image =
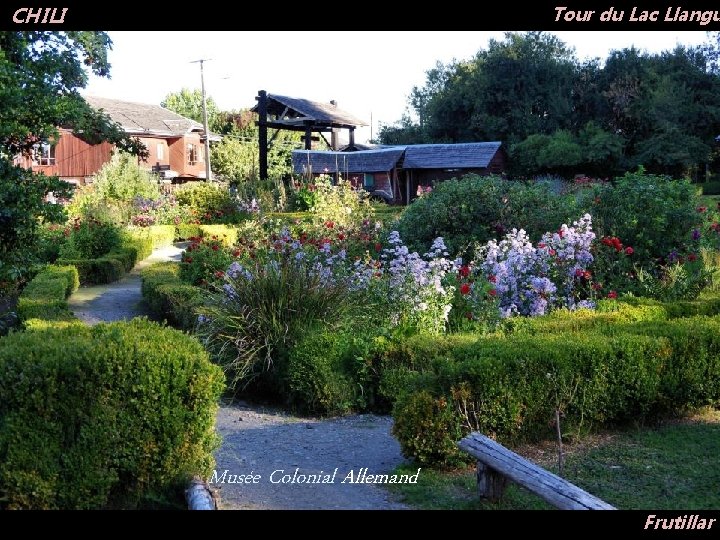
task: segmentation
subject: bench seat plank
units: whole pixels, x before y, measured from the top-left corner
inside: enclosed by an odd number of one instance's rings
[[[470,434],[459,442],[457,446],[484,464],[534,493],[556,507],[562,509],[581,509],[612,510],[614,507],[562,478],[529,461],[482,434],[475,432]]]

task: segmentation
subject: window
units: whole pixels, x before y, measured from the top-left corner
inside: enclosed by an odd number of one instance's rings
[[[203,162],[205,161],[205,150],[204,145],[200,145],[198,151],[199,158],[198,161]]]
[[[55,165],[56,160],[55,155],[55,146],[46,143],[45,144],[35,145],[33,149],[33,156],[32,158],[33,164],[44,166]]]
[[[156,152],[158,161],[159,160],[163,160],[164,158],[164,144],[162,143],[158,143],[157,146],[157,152]]]
[[[187,148],[187,155],[188,165],[195,165],[198,161],[198,147],[194,144],[188,143]]]

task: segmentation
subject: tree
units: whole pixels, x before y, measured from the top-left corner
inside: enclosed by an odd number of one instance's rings
[[[187,118],[203,123],[202,91],[199,89],[191,89],[183,88],[178,92],[169,93],[161,103],[162,106]],[[218,107],[212,97],[206,97],[206,105],[208,121],[208,127],[210,131],[221,132],[218,128],[221,121]]]
[[[53,177],[35,174],[12,164],[13,155],[31,152],[36,144],[56,141],[59,127],[73,129],[77,135],[92,143],[107,140],[120,148],[143,156],[146,151],[138,139],[130,138],[105,115],[92,110],[77,91],[88,83],[87,69],[100,76],[108,76],[110,67],[107,60],[107,51],[112,44],[105,32],[72,31],[66,32],[31,31],[27,32],[0,32],[0,231],[0,281],[8,280],[15,282],[23,278],[31,262],[37,227],[40,220],[62,220],[62,208],[44,201],[50,190],[60,197],[69,196],[71,186]]]

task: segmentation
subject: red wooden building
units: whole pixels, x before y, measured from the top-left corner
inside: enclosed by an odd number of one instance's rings
[[[140,165],[148,169],[162,169],[162,175],[166,180],[175,179],[181,180],[205,178],[204,131],[201,124],[157,105],[129,102],[107,98],[85,97],[86,101],[95,109],[102,110],[129,135],[137,137],[144,143],[149,153],[149,158],[139,161]],[[113,146],[108,143],[90,145],[66,129],[60,129],[60,137],[56,143],[39,145],[32,156],[18,158],[17,163],[34,171],[57,176],[66,181],[84,185],[110,158]],[[211,140],[219,140],[219,136],[211,134]]]

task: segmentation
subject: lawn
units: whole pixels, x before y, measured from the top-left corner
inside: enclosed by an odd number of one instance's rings
[[[568,447],[564,477],[582,488],[621,509],[715,509],[720,507],[720,471],[717,467],[717,456],[720,451],[720,410],[708,410],[700,414],[657,427],[648,427],[587,437]],[[425,509],[547,509],[551,507],[531,493],[515,485],[509,487],[503,500],[497,505],[479,501],[476,495],[474,468],[452,471],[422,470],[417,485],[400,484],[393,487],[408,505]],[[555,449],[552,443],[515,448],[515,451],[557,473]],[[410,465],[399,468],[405,473],[417,470]]]

